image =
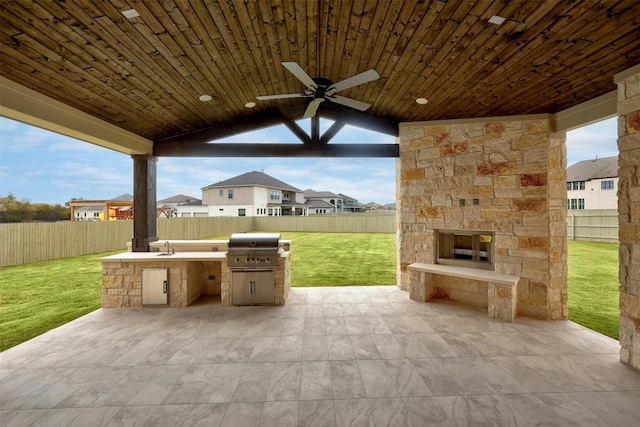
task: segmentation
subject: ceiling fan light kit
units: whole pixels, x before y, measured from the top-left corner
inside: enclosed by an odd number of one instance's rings
[[[322,102],[328,101],[361,111],[367,110],[371,105],[367,103],[343,96],[335,95],[335,93],[359,85],[378,79],[380,77],[378,73],[372,69],[335,83],[328,79],[320,77],[312,78],[295,62],[283,62],[282,65],[306,86],[302,93],[281,94],[256,96],[257,100],[272,100],[294,98],[313,98],[309,103],[302,118],[310,118],[314,116]]]

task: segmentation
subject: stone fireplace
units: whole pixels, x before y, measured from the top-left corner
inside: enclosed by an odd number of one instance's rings
[[[552,134],[550,127],[550,117],[545,115],[411,123],[400,124],[400,157],[397,164],[398,285],[407,291],[417,276],[407,268],[412,263],[441,264],[457,264],[519,278],[514,290],[517,294],[517,314],[542,319],[567,319],[566,218],[566,151],[564,134]],[[478,305],[486,304],[486,285],[480,286],[471,279],[456,277],[441,277],[437,283],[450,299],[469,290],[467,302],[477,300]]]

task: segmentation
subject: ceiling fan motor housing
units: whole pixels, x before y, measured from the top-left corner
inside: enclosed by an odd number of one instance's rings
[[[316,98],[323,98],[325,95],[330,96],[332,95],[334,91],[329,90],[333,84],[333,82],[326,78],[318,77],[312,79],[316,83],[317,87],[311,94],[314,94]]]

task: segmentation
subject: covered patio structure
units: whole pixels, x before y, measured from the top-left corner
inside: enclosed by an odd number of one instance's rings
[[[0,115],[131,155],[134,165],[134,251],[145,252],[156,239],[156,165],[164,156],[397,157],[397,290],[376,289],[384,301],[372,297],[369,290],[349,290],[351,297],[384,304],[359,321],[363,338],[348,338],[365,393],[352,399],[366,398],[376,425],[396,425],[394,413],[410,424],[411,393],[402,396],[400,379],[417,370],[436,381],[440,372],[449,372],[440,390],[452,398],[437,399],[445,425],[470,423],[481,408],[515,408],[514,421],[551,413],[549,421],[616,425],[615,414],[625,414],[624,422],[639,418],[625,402],[638,397],[640,358],[640,7],[635,0],[535,1],[290,1],[256,2],[167,0],[162,2],[33,0],[0,3]],[[169,371],[166,356],[182,344],[196,353],[202,344],[225,348],[214,334],[240,342],[253,330],[252,316],[260,316],[261,310],[207,311],[102,310],[3,355],[5,382],[15,390],[3,400],[3,416],[29,417],[30,408],[74,407],[73,401],[57,402],[57,388],[96,372],[90,361],[69,356],[71,336],[94,344],[100,335],[94,325],[111,337],[94,359],[109,378],[97,389],[82,385],[104,396],[75,407],[99,406],[111,423],[126,423],[130,414],[146,412],[147,394],[122,401],[114,377],[120,368],[124,385],[139,382],[153,389]],[[613,116],[618,116],[620,256],[620,345],[567,322],[566,187],[565,131]],[[413,264],[437,265],[439,236],[442,231],[481,235],[492,243],[490,267],[496,274],[518,278],[507,292],[457,278],[432,280],[440,293],[483,304],[487,293],[509,293],[514,325],[477,318],[474,309],[439,303],[417,303],[429,299],[424,281],[408,267]],[[298,401],[297,423],[312,424],[331,406],[336,424],[345,402],[320,392],[325,380],[311,381],[310,400],[295,394],[263,399],[261,418],[272,401]],[[300,140],[300,144],[216,143],[216,139],[282,123]],[[396,136],[397,144],[331,144],[346,124]],[[184,365],[184,372],[239,384],[248,365],[226,367],[226,363],[247,363],[228,346],[219,369],[205,373]],[[391,358],[395,341],[419,339],[412,334],[446,333],[423,345],[437,360],[418,368],[409,353],[413,343]],[[200,330],[210,341],[147,340],[163,320],[184,322],[184,334]],[[505,381],[486,381],[497,394],[516,395],[512,398],[466,398],[482,370],[492,371]],[[319,309],[290,305],[279,316],[305,326]],[[325,333],[331,319],[355,317],[322,308]],[[228,316],[215,333],[188,318],[214,322]],[[201,392],[191,403],[217,403],[218,395]],[[620,409],[603,418],[596,413],[605,401]],[[466,356],[484,357],[469,363],[479,369],[465,379]],[[294,341],[283,328],[277,339],[279,347]],[[521,393],[537,393],[532,407],[522,403]],[[172,348],[146,358],[160,341]],[[296,121],[304,117],[312,121],[309,135]],[[304,338],[298,373],[305,379]],[[409,310],[414,317],[401,320],[395,308]],[[320,117],[334,123],[321,135]],[[280,381],[275,364],[267,386]],[[506,345],[506,338],[518,343],[523,354]],[[487,363],[486,355],[504,359],[504,364]],[[532,373],[533,380],[516,376],[519,369]],[[42,396],[27,403],[21,392]],[[297,290],[300,296],[309,305],[309,291]],[[237,388],[220,398],[231,403]],[[452,377],[459,387],[444,391]],[[547,386],[559,378],[567,378],[555,388]],[[220,419],[232,426],[235,414]],[[77,368],[59,365],[78,360]],[[366,327],[382,326],[381,335]],[[38,363],[55,373],[36,370]],[[469,317],[478,322],[464,329]],[[52,336],[63,344],[50,345]]]

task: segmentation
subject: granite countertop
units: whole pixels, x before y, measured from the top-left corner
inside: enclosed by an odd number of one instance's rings
[[[101,258],[101,262],[141,261],[166,261],[170,262],[187,261],[219,261],[226,260],[227,251],[180,251],[167,255],[162,255],[166,252],[125,252]],[[290,252],[279,250],[279,256],[288,258]]]
[[[163,255],[165,252],[125,252],[101,258],[102,262],[138,261],[166,261],[170,262],[183,261],[214,261],[227,259],[226,258],[227,251],[212,251],[208,252],[202,251],[199,252],[195,251],[193,252],[186,251],[182,252],[176,252],[170,255]]]

